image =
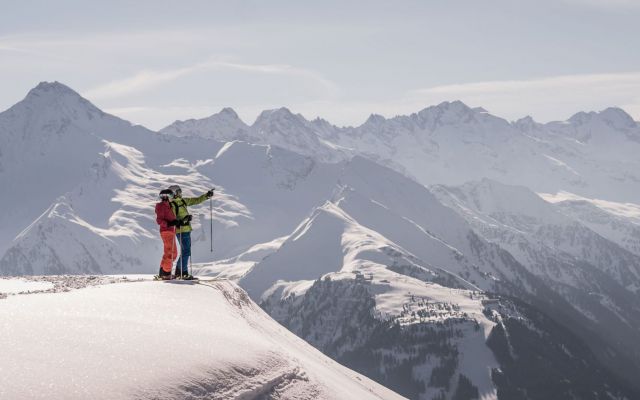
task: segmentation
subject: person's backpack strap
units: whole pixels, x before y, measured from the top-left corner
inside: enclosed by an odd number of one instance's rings
[[[172,208],[172,210],[174,213],[176,218],[178,218],[178,214],[180,207],[184,207],[184,208],[188,215],[188,209],[187,209],[185,201],[182,199],[178,199],[182,201],[179,204],[178,201],[174,201],[170,203]]]

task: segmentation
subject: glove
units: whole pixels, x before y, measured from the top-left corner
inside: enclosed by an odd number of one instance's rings
[[[214,193],[214,192],[213,188],[211,191],[210,189],[207,193],[206,191],[206,197],[209,198],[213,197]]]
[[[186,226],[187,225],[191,222],[192,218],[192,215],[188,215],[184,217],[181,222],[182,226]]]
[[[182,225],[181,224],[180,221],[176,219],[176,220],[169,221],[167,224],[169,227],[174,226],[178,227]]]

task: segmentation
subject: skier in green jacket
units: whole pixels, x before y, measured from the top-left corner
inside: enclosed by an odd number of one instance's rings
[[[191,239],[190,235],[192,230],[191,223],[192,217],[189,213],[187,207],[199,204],[213,196],[213,189],[200,196],[191,198],[183,198],[181,189],[177,184],[169,187],[173,194],[173,198],[170,203],[172,210],[180,224],[176,229],[176,235],[180,248],[180,256],[177,261],[176,265],[175,274],[176,278],[180,278],[188,280],[194,279],[189,273],[188,266],[189,257],[191,256]]]

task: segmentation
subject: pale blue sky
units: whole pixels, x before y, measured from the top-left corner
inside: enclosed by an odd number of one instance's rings
[[[459,99],[511,120],[529,114],[541,121],[567,118],[575,112],[619,105],[640,121],[640,0],[442,1],[149,1],[20,1],[3,1],[0,17],[0,109],[5,110],[41,80],[64,82],[106,111],[151,128],[160,128],[178,119],[207,116],[226,106],[234,107],[247,123],[252,123],[260,110],[284,106],[309,118],[321,116],[336,124],[361,124],[371,112],[388,116],[413,112],[441,101]]]

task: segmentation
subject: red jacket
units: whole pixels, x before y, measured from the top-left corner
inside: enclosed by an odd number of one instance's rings
[[[162,201],[157,203],[155,207],[156,216],[156,220],[160,228],[160,232],[167,231],[175,231],[175,227],[167,225],[170,222],[176,220],[175,215],[171,208],[169,201]]]

